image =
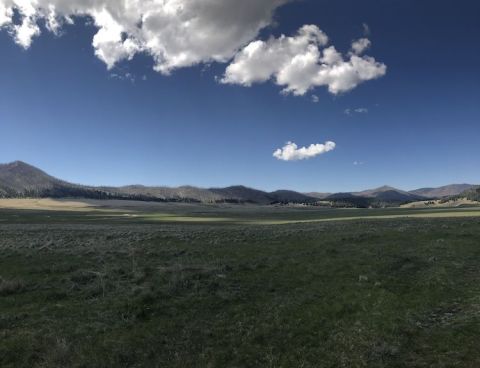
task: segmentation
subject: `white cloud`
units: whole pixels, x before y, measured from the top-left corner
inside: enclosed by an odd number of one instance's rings
[[[348,108],[344,110],[344,112],[346,115],[361,114],[366,114],[370,111],[369,110],[368,108],[360,107],[361,108],[352,109]]]
[[[315,25],[306,25],[300,28],[296,35],[289,37],[283,36],[265,41],[256,39],[260,31],[273,23],[273,15],[277,8],[293,0],[41,0],[0,0],[0,27],[6,29],[20,46],[29,48],[33,40],[44,30],[58,34],[64,24],[70,24],[76,21],[88,19],[98,29],[92,40],[95,55],[111,69],[121,61],[132,59],[138,52],[150,55],[154,60],[154,70],[166,75],[177,69],[210,62],[230,63],[221,79],[222,83],[237,84],[246,86],[271,80],[283,88],[283,92],[301,96],[317,87],[325,86],[333,95],[349,91],[366,81],[383,76],[386,72],[386,66],[371,57],[361,55],[370,45],[370,41],[365,38],[355,41],[352,46],[352,51],[344,56],[328,43],[328,36]]]
[[[369,39],[365,38],[362,38],[357,40],[352,43],[352,50],[353,54],[357,55],[361,55],[364,52],[371,46],[371,42]]]
[[[358,108],[354,110],[356,113],[367,113],[370,111],[366,108]]]
[[[351,90],[363,82],[381,77],[386,73],[386,65],[378,62],[372,57],[359,55],[371,42],[367,40],[354,42],[352,46],[353,52],[349,54],[347,59],[332,46],[324,48],[328,43],[328,38],[316,25],[306,25],[301,28],[295,36],[289,37],[284,35],[264,41],[258,40],[250,43],[238,53],[232,63],[228,66],[222,81],[224,83],[250,86],[254,83],[264,82],[271,79],[278,85],[284,87],[283,92],[298,95],[303,95],[315,87],[326,86],[331,94],[337,94]]]
[[[370,26],[366,23],[364,23],[362,24],[364,36],[370,36],[371,32]]]
[[[64,23],[70,23],[77,17],[90,17],[98,30],[92,42],[96,54],[110,69],[121,60],[130,59],[137,53],[144,52],[151,55],[155,61],[155,69],[161,73],[168,74],[175,69],[213,61],[228,62],[239,49],[256,37],[260,30],[271,24],[274,11],[280,6],[291,0],[125,0],[0,0],[0,26],[6,27],[19,45],[25,48],[30,47],[32,40],[41,33],[39,24],[46,23],[46,29],[56,33]],[[20,22],[14,25],[14,9],[18,11]]]
[[[135,83],[137,79],[136,76],[128,72],[122,73],[124,72],[115,73],[117,72],[113,72],[111,73],[110,74],[110,78],[119,80],[124,81],[128,81],[132,83]]]
[[[320,100],[320,98],[316,95],[312,95],[311,98],[312,98],[312,102],[314,103],[318,103]]]
[[[33,37],[34,37],[40,34],[40,29],[33,19],[24,20],[20,25],[13,26],[13,30],[15,34],[15,39],[18,44],[25,48],[30,47]]]
[[[0,3],[0,27],[1,27],[6,24],[10,23],[12,17],[11,10],[11,9],[6,7],[6,5],[1,2]]]
[[[309,159],[328,152],[334,150],[336,147],[336,143],[328,141],[323,144],[312,144],[307,147],[298,148],[297,144],[292,142],[288,142],[283,148],[276,150],[273,154],[274,157],[280,160],[287,161],[295,161]]]

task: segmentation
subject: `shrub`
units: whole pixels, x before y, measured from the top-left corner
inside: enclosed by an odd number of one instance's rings
[[[13,294],[19,293],[23,291],[25,287],[24,282],[20,280],[5,280],[0,278],[0,296],[12,295]]]

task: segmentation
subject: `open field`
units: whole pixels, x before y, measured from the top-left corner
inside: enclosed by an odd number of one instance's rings
[[[480,209],[432,209],[339,210],[307,208],[99,202],[44,202],[33,207],[25,201],[0,210],[0,367],[455,367],[480,367],[478,340],[480,330]]]
[[[0,199],[0,223],[32,223],[63,223],[67,222],[84,223],[123,223],[127,224],[148,223],[180,223],[245,224],[268,225],[349,220],[370,219],[425,218],[480,217],[480,207],[398,208],[374,209],[336,209],[308,206],[291,206],[224,205],[148,202],[111,200],[69,199],[62,200],[50,199]]]

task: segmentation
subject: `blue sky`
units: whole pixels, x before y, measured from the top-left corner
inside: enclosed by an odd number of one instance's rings
[[[367,36],[373,45],[365,53],[387,67],[386,74],[338,94],[331,93],[325,86],[317,87],[300,96],[281,93],[282,87],[271,81],[246,86],[219,82],[231,60],[210,63],[196,62],[190,66],[174,68],[168,76],[153,70],[154,60],[147,52],[138,53],[130,60],[119,60],[111,70],[94,53],[92,39],[99,29],[93,24],[76,17],[74,25],[64,25],[56,36],[44,28],[27,49],[16,43],[7,26],[0,33],[0,162],[23,160],[63,179],[77,183],[101,185],[141,184],[174,186],[188,184],[205,187],[241,184],[268,190],[285,188],[303,191],[341,191],[358,190],[388,184],[405,189],[465,182],[480,183],[480,46],[480,3],[472,0],[443,1],[305,0],[273,8],[273,26],[259,30],[247,43],[284,35],[293,37],[303,25],[315,25],[329,37],[329,45],[333,45],[346,57],[353,40]],[[336,149],[306,160],[280,161],[271,154],[289,141],[302,146],[330,141],[336,142]],[[312,101],[313,95],[318,97],[318,103]],[[354,112],[361,108],[369,112]]]

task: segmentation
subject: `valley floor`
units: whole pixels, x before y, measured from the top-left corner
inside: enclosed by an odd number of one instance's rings
[[[437,204],[430,206],[412,204],[397,208],[374,209],[332,208],[311,206],[259,205],[176,203],[166,202],[150,202],[119,200],[61,199],[42,198],[44,199],[0,199],[0,223],[11,222],[40,222],[44,223],[69,222],[96,223],[100,222],[121,223],[182,223],[257,224],[269,225],[308,222],[317,222],[368,219],[427,218],[480,217],[480,206],[475,206],[476,203],[464,202],[462,206],[441,206]]]
[[[83,208],[63,200],[64,208],[40,202],[41,208],[0,208],[0,367],[393,367],[480,367],[478,340],[480,331],[480,211],[476,209],[430,209],[342,210],[276,207],[149,204],[94,204]]]

